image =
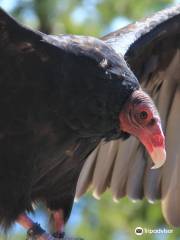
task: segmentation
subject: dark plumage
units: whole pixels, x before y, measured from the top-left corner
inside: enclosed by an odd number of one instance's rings
[[[31,210],[32,201],[44,201],[49,209],[53,210],[62,208],[65,212],[65,220],[69,215],[74,197],[77,180],[86,157],[97,145],[102,138],[119,138],[124,135],[119,131],[119,112],[129,96],[134,90],[139,89],[139,84],[136,78],[127,66],[123,58],[117,55],[113,49],[100,40],[91,37],[71,36],[50,36],[24,28],[0,9],[0,50],[1,54],[0,65],[0,110],[1,114],[0,123],[0,187],[1,191],[0,202],[0,223],[7,228],[22,213],[26,210]]]

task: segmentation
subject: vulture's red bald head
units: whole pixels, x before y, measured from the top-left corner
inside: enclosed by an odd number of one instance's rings
[[[164,163],[166,159],[165,142],[165,138],[162,129],[161,125],[161,121],[157,110],[152,101],[150,97],[140,89],[135,91],[131,96],[128,102],[124,106],[122,111],[120,114],[120,120],[121,130],[135,136],[143,143],[151,157],[154,163],[155,164],[153,168],[157,168],[161,167]]]

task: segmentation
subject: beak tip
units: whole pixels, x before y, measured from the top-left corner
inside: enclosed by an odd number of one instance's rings
[[[153,161],[155,164],[152,168],[151,166],[151,169],[157,169],[163,166],[166,160],[166,152],[164,148],[157,147],[159,148],[155,148],[151,154],[151,157]]]
[[[151,169],[158,169],[164,165],[165,161],[166,160],[162,161],[161,160],[160,164],[158,163],[151,167]]]

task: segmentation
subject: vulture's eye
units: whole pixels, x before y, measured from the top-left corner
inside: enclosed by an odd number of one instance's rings
[[[147,119],[148,117],[148,113],[146,111],[142,111],[141,113],[140,111],[140,119],[143,120]]]

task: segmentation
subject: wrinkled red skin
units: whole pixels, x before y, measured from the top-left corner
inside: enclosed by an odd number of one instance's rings
[[[129,100],[125,105],[119,116],[120,122],[120,126],[123,131],[135,136],[136,137],[143,143],[147,150],[150,155],[151,155],[155,148],[160,148],[165,149],[165,138],[162,130],[160,117],[156,108],[150,97],[140,89],[140,90],[135,91],[131,96]],[[147,116],[143,118],[141,117],[142,112],[146,112]]]

